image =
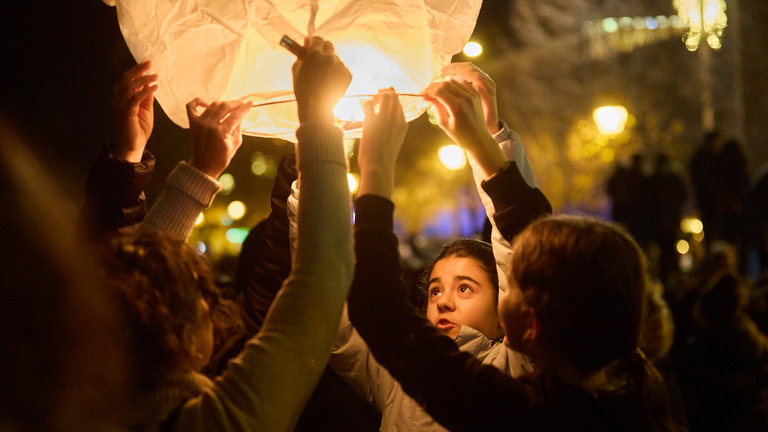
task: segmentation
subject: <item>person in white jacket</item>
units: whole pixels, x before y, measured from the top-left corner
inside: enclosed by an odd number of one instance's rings
[[[440,279],[440,283],[433,283],[426,287],[431,298],[427,308],[427,315],[431,322],[453,337],[460,349],[471,354],[485,364],[491,365],[513,377],[519,377],[531,371],[532,366],[527,357],[501,343],[496,306],[499,289],[506,290],[506,275],[511,247],[495,228],[493,204],[480,184],[489,176],[482,167],[488,165],[486,161],[477,161],[473,156],[486,154],[482,152],[470,152],[470,161],[477,187],[490,220],[494,223],[492,234],[492,254],[496,256],[495,267],[483,266],[483,262],[493,261],[490,250],[484,253],[479,245],[469,246],[479,252],[448,253],[440,256],[432,266],[428,280]],[[366,344],[351,324],[345,310],[331,357],[330,364],[334,371],[361,397],[377,409],[382,415],[380,431],[441,431],[445,429],[432,419],[417,403],[404,392],[400,385],[373,357]],[[470,63],[455,63],[444,68],[443,73],[453,80],[471,83],[475,91],[476,104],[483,107],[481,115],[467,120],[467,124],[485,134],[487,138],[501,149],[504,159],[496,162],[504,164],[508,161],[516,165],[528,187],[536,188],[537,184],[519,136],[498,120],[495,84],[489,76]],[[365,140],[391,140],[390,146],[399,148],[404,137],[405,124],[399,122],[398,110],[391,110],[393,96],[384,91],[373,100],[376,110],[367,110],[361,148],[366,145]],[[471,288],[490,296],[492,300],[472,301],[462,300],[456,290],[463,289],[451,282],[472,275],[475,282]],[[424,97],[435,105],[444,122],[453,121],[442,106],[441,84],[437,83],[425,90]],[[299,190],[295,183],[287,206],[293,234],[296,226],[295,217],[299,202]],[[437,300],[436,290],[445,292],[445,297]],[[369,149],[388,148],[384,145],[368,145]],[[381,164],[380,155],[367,155]],[[459,142],[466,137],[452,137],[455,141]],[[292,234],[292,247],[297,237]],[[444,314],[443,308],[452,309]],[[496,278],[491,272],[499,272]],[[456,129],[443,127],[446,131]]]

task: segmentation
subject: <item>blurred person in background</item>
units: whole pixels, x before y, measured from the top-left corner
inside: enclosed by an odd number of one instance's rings
[[[3,261],[0,279],[3,299],[0,303],[0,403],[0,431],[108,431],[115,418],[111,416],[122,402],[127,380],[125,347],[120,342],[121,316],[93,262],[90,250],[76,232],[76,207],[61,191],[59,173],[39,162],[28,148],[28,144],[0,119],[0,180],[4,198],[0,215],[3,234],[0,255]]]

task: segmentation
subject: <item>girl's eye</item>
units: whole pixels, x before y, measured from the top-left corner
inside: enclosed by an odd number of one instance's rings
[[[459,292],[462,293],[472,292],[472,288],[468,285],[461,285],[459,288]]]
[[[436,288],[431,288],[429,291],[429,296],[434,297],[440,295],[440,288],[434,287]]]

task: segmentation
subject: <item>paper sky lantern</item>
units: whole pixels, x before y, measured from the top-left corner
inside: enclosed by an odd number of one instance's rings
[[[196,97],[209,101],[237,99],[250,102],[255,106],[243,123],[243,132],[250,135],[281,138],[293,141],[298,122],[290,72],[295,57],[278,43],[284,34],[301,43],[305,35],[317,35],[333,42],[338,54],[352,72],[353,79],[347,93],[334,111],[348,137],[359,137],[363,118],[361,104],[381,88],[394,87],[400,98],[408,121],[418,117],[428,106],[417,94],[440,74],[441,68],[450,62],[451,56],[463,48],[473,31],[482,0],[227,0],[103,0],[108,4],[116,7],[120,28],[130,50],[138,62],[153,60],[153,71],[161,75],[156,98],[170,119],[182,127],[188,127],[185,104]]]

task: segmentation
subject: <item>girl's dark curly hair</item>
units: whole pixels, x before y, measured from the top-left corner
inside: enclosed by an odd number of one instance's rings
[[[185,363],[192,354],[185,345],[183,336],[185,327],[200,325],[200,300],[204,298],[213,312],[221,300],[219,289],[215,284],[210,266],[202,256],[190,247],[162,232],[149,232],[131,236],[116,237],[111,244],[111,253],[104,264],[108,284],[121,294],[121,301],[128,323],[125,330],[133,355],[133,368],[138,378],[137,385],[139,389],[152,388],[158,379]]]

